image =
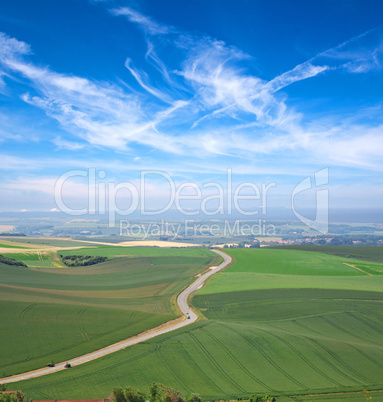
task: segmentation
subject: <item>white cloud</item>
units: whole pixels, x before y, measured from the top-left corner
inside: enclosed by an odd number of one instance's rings
[[[15,56],[30,54],[31,52],[30,46],[24,42],[18,40],[9,36],[4,33],[0,32],[0,59],[7,59],[11,57],[17,57]]]
[[[15,156],[13,156],[5,154],[0,154],[0,170],[9,170],[9,171],[13,170],[18,171],[16,170],[21,170],[38,169],[41,165],[41,161]]]
[[[328,66],[319,66],[313,65],[309,62],[305,62],[295,67],[291,70],[282,74],[270,81],[267,86],[271,92],[276,92],[285,87],[294,83],[305,79],[314,77],[319,74],[327,70],[328,70]]]
[[[164,93],[149,85],[148,82],[148,78],[146,73],[144,72],[140,72],[132,66],[131,60],[128,58],[125,62],[125,66],[143,89],[152,95],[164,102],[168,103],[172,103],[172,101],[167,94]]]
[[[84,148],[85,145],[81,143],[70,141],[65,140],[60,137],[56,137],[52,142],[59,148],[57,149],[65,149],[75,151],[79,150]]]
[[[148,17],[131,8],[127,7],[122,7],[111,10],[111,13],[117,16],[126,16],[131,22],[136,23],[144,29],[144,31],[152,35],[162,34],[166,34],[172,32],[172,28],[165,25],[160,24]]]
[[[112,11],[115,16],[125,16],[132,22],[139,24],[147,34],[148,49],[145,56],[149,66],[160,72],[161,82],[149,79],[151,75],[135,67],[129,57],[124,64],[141,88],[137,91],[112,83],[57,72],[30,62],[31,49],[27,44],[2,34],[0,38],[0,62],[5,71],[29,79],[30,89],[21,97],[25,102],[41,109],[71,134],[71,140],[56,135],[52,142],[59,148],[76,151],[84,147],[84,141],[96,147],[107,147],[120,152],[128,152],[134,155],[137,144],[147,152],[153,150],[182,157],[182,165],[186,167],[186,158],[208,159],[215,156],[239,159],[256,160],[274,156],[282,161],[293,161],[297,154],[302,160],[376,169],[381,167],[379,156],[382,152],[380,119],[376,118],[374,124],[351,123],[333,121],[307,122],[299,111],[289,107],[289,100],[282,90],[297,82],[339,69],[355,73],[371,70],[372,60],[379,65],[380,47],[375,44],[374,50],[353,51],[348,48],[356,41],[351,40],[298,65],[268,81],[252,73],[244,65],[252,58],[238,49],[216,40],[177,33],[175,29],[158,23],[126,6]],[[161,37],[162,45],[183,56],[176,70],[169,68],[156,51],[156,35],[172,34]],[[24,162],[13,159],[14,164],[22,168]]]
[[[331,64],[333,69],[343,69],[350,73],[358,74],[381,70],[383,49],[382,33],[381,30],[370,30],[352,38],[342,43],[335,47],[324,51],[312,59],[321,62],[324,60]]]

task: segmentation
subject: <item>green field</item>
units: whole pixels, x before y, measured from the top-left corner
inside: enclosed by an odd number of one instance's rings
[[[93,243],[87,243],[87,240],[79,242],[71,239],[51,238],[50,237],[40,238],[25,236],[14,236],[10,237],[2,236],[0,238],[0,244],[2,240],[10,241],[16,243],[20,243],[27,244],[44,246],[67,247],[72,247],[93,246]]]
[[[170,315],[164,315],[119,309],[113,309],[83,305],[64,305],[49,303],[13,302],[0,302],[2,326],[0,338],[2,345],[7,345],[6,349],[2,348],[0,352],[1,370],[1,376],[13,374],[44,366],[51,361],[58,362],[98,349],[161,324],[165,321],[172,318]]]
[[[347,391],[353,391],[380,386],[383,370],[382,326],[380,322],[383,317],[383,304],[379,301],[366,302],[358,300],[338,302],[334,297],[354,298],[375,297],[377,301],[381,295],[346,291],[340,295],[335,292],[295,292],[265,291],[234,295],[223,303],[221,295],[208,295],[195,298],[195,304],[201,308],[208,319],[183,330],[162,336],[72,370],[15,385],[37,398],[60,397],[72,398],[104,396],[115,386],[131,385],[145,390],[152,381],[159,381],[181,390],[186,394],[197,391],[206,399],[245,397],[256,391],[274,395]]]
[[[131,386],[146,390],[150,383],[157,381],[180,390],[186,395],[196,391],[205,399],[234,399],[248,396],[256,392],[278,396],[278,401],[366,401],[365,395],[356,392],[364,390],[383,390],[383,296],[382,275],[369,275],[343,264],[345,257],[298,250],[258,249],[233,249],[228,251],[235,259],[235,263],[225,270],[213,276],[206,286],[197,292],[192,301],[203,316],[202,320],[188,327],[150,340],[95,361],[49,376],[14,384],[14,388],[21,389],[34,399],[85,398],[106,397],[115,386]],[[347,259],[347,263],[380,268],[381,264],[355,259]],[[382,401],[382,392],[371,392],[372,401]]]
[[[227,252],[238,262],[233,265],[226,271],[233,272],[242,272],[261,273],[290,275],[323,276],[361,276],[363,274],[350,268],[343,263],[345,259],[340,257],[314,252],[299,251],[282,249],[277,251],[271,248],[263,248],[259,249],[250,249],[245,253],[240,249],[234,249]],[[347,263],[351,263],[357,260],[346,260]],[[256,256],[256,260],[254,262],[254,256]]]
[[[95,246],[79,249],[72,249],[56,251],[41,251],[37,250],[25,253],[7,253],[7,256],[23,262],[29,267],[34,268],[64,268],[65,266],[62,262],[59,256],[78,255],[103,256],[113,259],[114,258],[130,257],[134,258],[141,257],[159,257],[163,258],[170,257],[183,257],[183,262],[186,262],[185,258],[193,259],[193,263],[196,263],[195,258],[199,258],[203,264],[211,260],[211,254],[209,250],[197,249],[188,249],[184,248],[180,249],[164,248],[136,247]],[[77,246],[82,244],[77,242]]]
[[[310,396],[302,396],[284,397],[278,398],[278,402],[371,402],[383,402],[383,391],[370,391],[366,395],[362,392],[326,394],[322,395]],[[370,397],[372,399],[366,399]]]
[[[38,249],[35,251],[20,253],[7,253],[6,256],[24,262],[28,267],[35,268],[61,268],[65,266],[60,259],[56,251],[39,251]]]
[[[160,257],[162,256],[171,257],[187,256],[192,257],[202,257],[206,256],[210,258],[212,254],[208,249],[192,248],[171,248],[149,247],[133,247],[111,246],[101,246],[99,247],[83,248],[76,250],[64,250],[60,251],[60,254],[65,255],[69,255],[73,254],[80,255],[105,256],[109,258],[128,256],[136,256],[151,257],[155,256]]]
[[[333,246],[301,245],[293,245],[289,246],[275,246],[271,249],[285,249],[304,251],[312,251],[321,253],[330,254],[346,258],[357,259],[379,263],[383,263],[383,247],[369,246],[355,246],[351,247],[347,246]]]
[[[116,258],[104,263],[87,267],[71,268],[24,268],[0,264],[0,318],[1,322],[0,343],[4,347],[0,348],[0,375],[5,376],[45,366],[52,360],[58,362],[95,350],[159,325],[176,317],[178,313],[174,305],[174,296],[193,279],[195,275],[205,270],[209,264],[214,265],[220,260],[208,250],[201,250],[200,256],[187,250],[183,256],[181,250],[152,249],[150,257],[142,257],[142,251],[138,248],[129,248],[129,257]]]
[[[261,289],[294,288],[339,289],[383,291],[383,264],[370,262],[322,253],[290,249],[263,248],[259,249],[249,249],[244,252],[242,249],[231,249],[227,251],[237,262],[223,272],[219,273],[210,281],[209,285],[200,290],[200,294],[228,292]],[[363,249],[363,247],[349,247],[348,255],[355,249]],[[362,272],[345,264],[355,265],[366,272]]]
[[[1,244],[0,242],[0,248],[10,248],[21,249],[25,249],[25,247],[12,245],[6,244]]]

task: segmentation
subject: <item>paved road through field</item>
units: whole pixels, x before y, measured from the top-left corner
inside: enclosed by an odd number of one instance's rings
[[[190,294],[202,287],[205,281],[212,275],[228,266],[232,260],[230,256],[218,250],[210,250],[223,257],[224,261],[217,267],[210,267],[209,271],[202,275],[189,286],[178,296],[177,301],[180,310],[184,316],[184,320],[168,326],[165,323],[161,328],[132,337],[104,348],[70,360],[55,365],[55,367],[47,367],[29,372],[5,378],[0,378],[0,384],[10,383],[29,379],[46,375],[65,369],[65,365],[68,361],[73,367],[99,358],[130,346],[183,327],[197,321],[198,317],[188,304],[187,300]],[[190,318],[186,318],[188,315]]]

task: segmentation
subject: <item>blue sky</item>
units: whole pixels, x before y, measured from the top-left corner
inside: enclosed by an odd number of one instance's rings
[[[233,182],[275,183],[269,203],[273,207],[289,208],[292,190],[301,180],[324,168],[330,168],[330,204],[332,208],[346,207],[360,209],[381,207],[383,192],[383,127],[382,123],[383,3],[379,1],[276,1],[221,0],[165,1],[14,0],[0,4],[0,211],[49,210],[56,208],[53,189],[58,178],[68,170],[93,168],[105,172],[107,181],[138,183],[141,170],[155,169],[169,173],[177,184],[187,181],[202,184],[213,181],[224,184],[228,167],[233,170]],[[83,177],[72,177],[65,186],[67,200],[74,205],[82,205],[89,191]],[[162,176],[153,176],[147,186],[152,205],[167,197],[167,189]],[[301,198],[302,205],[312,200],[313,192]]]

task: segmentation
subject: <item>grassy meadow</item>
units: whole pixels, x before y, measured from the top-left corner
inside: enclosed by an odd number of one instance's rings
[[[91,242],[87,242],[86,240],[80,242],[69,238],[42,237],[38,237],[22,236],[19,237],[15,236],[10,237],[4,236],[0,236],[0,243],[11,243],[14,245],[22,244],[23,248],[34,246],[47,247],[64,247],[93,246],[93,238]]]
[[[211,253],[207,250],[190,248],[190,249],[181,248],[181,249],[174,248],[138,247],[106,246],[96,246],[77,248],[83,244],[77,242],[76,248],[60,249],[54,248],[46,250],[37,249],[20,252],[7,252],[6,256],[23,262],[31,268],[66,268],[60,259],[60,255],[66,256],[71,255],[80,255],[84,256],[89,255],[96,257],[101,256],[107,257],[111,259],[116,258],[130,258],[146,257],[153,258],[155,257],[162,258],[165,263],[167,257],[170,264],[177,262],[176,257],[182,257],[185,263],[185,258],[189,258],[189,261],[197,262],[198,257],[203,264],[211,259]],[[25,248],[23,247],[15,247],[18,248]]]
[[[0,248],[10,248],[21,249],[25,249],[25,247],[15,245],[11,244],[4,244],[0,243]]]
[[[321,395],[315,395],[284,397],[278,398],[278,402],[383,402],[383,391],[370,391],[366,393],[364,392],[336,393],[333,393]]]
[[[303,251],[309,251],[333,255],[348,259],[358,259],[373,262],[379,263],[383,263],[383,253],[380,247],[372,246],[357,246],[353,247],[345,246],[333,246],[325,245],[321,246],[317,245],[290,245],[288,246],[275,246],[271,248],[274,249],[294,250]]]
[[[311,288],[318,289],[337,289],[383,291],[383,263],[365,261],[358,259],[311,251],[297,250],[289,248],[278,249],[274,248],[262,248],[260,249],[230,249],[226,251],[235,259],[236,263],[212,278],[208,285],[200,290],[198,294],[207,294],[233,292],[261,289]],[[383,256],[383,248],[375,247],[376,258],[379,259],[379,251]],[[349,247],[348,255],[357,253],[352,250],[364,247]]]
[[[0,348],[0,376],[6,376],[42,367],[53,361],[58,362],[87,353],[159,325],[176,317],[178,313],[174,301],[174,296],[210,264],[215,265],[219,258],[208,250],[202,250],[198,253],[185,249],[152,249],[148,252],[151,256],[143,257],[142,249],[129,247],[117,249],[121,257],[113,258],[112,250],[105,253],[111,259],[103,263],[87,267],[69,268],[56,267],[24,268],[0,264],[0,318],[1,322],[0,343],[4,347]],[[52,262],[52,252],[48,252],[43,258],[38,253],[26,254],[6,254],[24,261]],[[86,249],[85,254],[102,255],[102,249]],[[70,250],[67,254],[80,254],[80,250]],[[129,249],[129,255],[124,252]]]
[[[150,340],[81,366],[44,377],[13,384],[14,388],[21,389],[34,399],[71,398],[93,398],[107,396],[114,387],[128,385],[146,390],[150,383],[157,381],[180,390],[186,395],[196,391],[205,399],[232,399],[247,397],[255,392],[277,396],[279,401],[365,401],[366,397],[360,392],[368,388],[373,401],[382,401],[383,377],[383,290],[380,262],[349,257],[301,250],[257,249],[228,249],[228,253],[234,257],[235,263],[212,277],[204,287],[197,292],[192,301],[201,314],[202,320],[187,327]],[[373,268],[378,273],[362,272],[343,263]]]
[[[62,263],[58,254],[56,251],[38,251],[40,250],[32,251],[28,251],[20,253],[15,252],[13,253],[7,253],[6,256],[24,262],[28,267],[33,268],[63,268],[65,265]]]

